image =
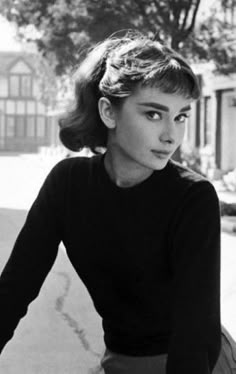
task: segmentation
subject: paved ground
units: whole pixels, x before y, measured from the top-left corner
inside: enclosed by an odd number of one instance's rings
[[[14,337],[6,347],[0,358],[0,374],[98,374],[99,359],[104,349],[100,319],[94,310],[91,300],[86,290],[73,269],[62,247],[61,247],[56,261],[42,288],[39,296],[31,305],[25,319],[19,324]],[[47,160],[32,156],[16,157],[0,157],[0,170],[1,174],[0,193],[0,271],[4,265],[10,253],[17,234],[22,226],[28,210],[34,199],[46,175],[58,159],[51,159]]]
[[[39,297],[30,307],[26,318],[22,320],[16,331],[14,338],[9,342],[0,358],[0,373],[7,374],[97,374],[99,359],[104,349],[102,337],[101,321],[94,310],[89,296],[85,288],[76,275],[65,254],[64,250],[60,247],[59,254],[51,272],[43,286]],[[49,170],[57,160],[53,159],[47,160],[33,156],[10,157],[0,156],[1,181],[0,186],[0,271],[8,257],[16,236],[24,221],[27,211],[32,203],[39,188]],[[222,321],[236,340],[236,235],[226,233],[222,233]]]

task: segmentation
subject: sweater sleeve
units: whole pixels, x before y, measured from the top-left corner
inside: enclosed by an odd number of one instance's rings
[[[168,351],[167,374],[210,374],[215,366],[220,350],[221,341],[220,308],[220,218],[218,197],[213,186],[206,179],[194,183],[189,187],[180,210],[175,220],[172,245],[171,260],[174,276],[174,302],[172,316],[173,328]]]
[[[63,202],[65,187],[65,176],[61,175],[63,170],[62,162],[56,165],[49,174],[40,190],[38,195],[29,212],[25,223],[17,238],[11,254],[0,278],[0,298],[1,302],[0,313],[0,352],[12,337],[15,329],[20,319],[26,314],[29,303],[36,298],[45,279],[55,260],[62,233]]]

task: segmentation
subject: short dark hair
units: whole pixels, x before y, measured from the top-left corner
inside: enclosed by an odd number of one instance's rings
[[[166,46],[139,33],[128,33],[122,38],[113,37],[109,38],[95,46],[88,54],[86,58],[78,68],[75,74],[75,99],[74,108],[63,116],[59,121],[60,129],[60,138],[63,144],[68,148],[74,151],[78,151],[85,147],[89,148],[96,154],[98,149],[106,147],[108,131],[100,117],[98,109],[98,99],[103,96],[108,97],[113,105],[121,106],[125,99],[133,93],[137,85],[146,86],[154,86],[160,89],[164,93],[174,93],[195,100],[199,97],[200,93],[198,79],[187,62],[178,53]]]

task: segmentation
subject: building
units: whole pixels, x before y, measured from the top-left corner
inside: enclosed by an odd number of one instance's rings
[[[213,73],[210,65],[206,65],[199,68],[202,72],[200,76],[202,91],[201,99],[193,106],[193,112],[188,125],[186,133],[185,144],[189,145],[189,149],[198,149],[200,154],[203,168],[206,172],[210,169],[217,169],[226,172],[230,171],[236,168],[236,148],[235,144],[236,136],[236,74],[222,75],[217,75]]]
[[[19,52],[0,52],[0,151],[37,152],[40,146],[48,146],[54,142],[55,136],[55,129],[51,127],[54,122],[51,116],[48,116],[48,106],[42,99],[42,85],[38,73],[38,67],[36,63],[39,59],[36,55]]]
[[[187,149],[189,153],[194,152],[200,156],[202,167],[204,172],[208,173],[209,169],[213,174],[215,170],[219,174],[227,172],[236,169],[236,148],[235,144],[236,134],[236,69],[234,74],[221,75],[214,73],[215,67],[213,62],[194,65],[193,70],[199,75],[202,92],[201,99],[193,107],[193,112],[188,124],[186,134],[185,141],[183,149]],[[208,3],[210,2],[206,0],[207,7],[203,9],[208,10],[203,17],[208,17],[213,10],[214,17],[227,26],[229,30],[232,30],[230,44],[235,45],[234,35],[236,24],[236,0],[212,0],[209,8]]]

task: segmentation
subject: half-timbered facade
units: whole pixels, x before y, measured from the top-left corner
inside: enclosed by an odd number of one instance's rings
[[[40,146],[45,146],[50,145],[51,141],[50,117],[47,114],[48,109],[44,104],[40,98],[40,85],[36,73],[34,64],[35,58],[30,55],[14,52],[0,52],[0,151],[8,151],[33,152],[37,151]]]

